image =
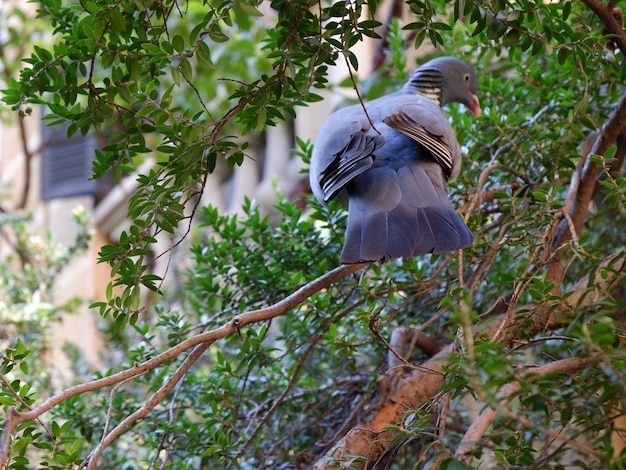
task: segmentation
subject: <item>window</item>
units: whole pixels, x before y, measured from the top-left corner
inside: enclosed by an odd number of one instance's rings
[[[88,135],[83,137],[80,133],[74,134],[71,138],[67,138],[65,126],[50,127],[43,125],[42,130],[41,175],[41,187],[43,200],[87,194],[96,194],[96,182],[89,179],[91,174],[91,161],[94,157],[95,147],[95,137]]]

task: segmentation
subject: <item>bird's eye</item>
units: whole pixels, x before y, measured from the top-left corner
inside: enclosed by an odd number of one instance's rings
[[[464,76],[464,80],[467,82],[470,81],[470,74],[466,73]]]

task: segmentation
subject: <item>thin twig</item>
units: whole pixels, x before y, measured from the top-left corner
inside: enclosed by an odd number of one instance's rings
[[[357,96],[358,100],[369,123],[372,129],[379,135],[381,135],[380,131],[376,128],[368,112],[357,85],[347,54],[341,51],[343,57],[353,86],[353,88]],[[345,43],[344,36],[343,32],[345,27],[345,16],[342,20],[342,24],[341,37],[342,43]],[[350,4],[348,1],[345,5],[349,8]]]
[[[492,164],[484,170],[480,174],[475,193],[473,197],[465,210],[465,222],[467,223],[471,214],[482,202],[481,195],[482,197],[482,190],[485,185],[490,174],[496,170],[503,170],[511,173],[516,176],[527,184],[530,184],[528,177],[523,173],[516,169],[502,164]]]
[[[270,408],[260,420],[252,431],[247,430],[244,434],[246,438],[245,442],[239,446],[239,451],[235,459],[237,462],[242,457],[248,447],[256,438],[263,426],[286,400],[300,376],[300,373],[305,364],[322,336],[318,336],[317,340],[312,342],[301,357],[294,371],[291,375],[290,379],[287,385],[281,393],[275,400]],[[231,464],[228,468],[232,468]]]
[[[109,394],[109,405],[107,409],[106,417],[102,433],[102,438],[103,440],[108,431],[110,423],[110,419],[112,414],[113,408],[114,397],[117,392],[121,387],[133,378],[129,378],[115,385],[111,390]]]

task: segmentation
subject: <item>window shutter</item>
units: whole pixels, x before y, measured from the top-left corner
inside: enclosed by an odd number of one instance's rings
[[[95,139],[92,135],[83,136],[79,133],[74,134],[71,138],[67,137],[65,126],[57,126],[51,127],[43,125],[42,130],[41,175],[41,188],[43,200],[87,194],[93,194],[97,191],[95,181],[89,179],[92,167],[91,162],[95,155]]]

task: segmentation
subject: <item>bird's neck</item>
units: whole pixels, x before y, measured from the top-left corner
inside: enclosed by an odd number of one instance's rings
[[[420,95],[430,99],[439,106],[442,106],[446,103],[442,103],[442,76],[436,71],[425,70],[421,71],[414,73],[404,87],[404,91],[411,93]]]
[[[419,89],[419,88],[414,90],[414,93],[418,94],[432,100],[434,102],[439,106],[441,106],[441,88],[429,88]]]

